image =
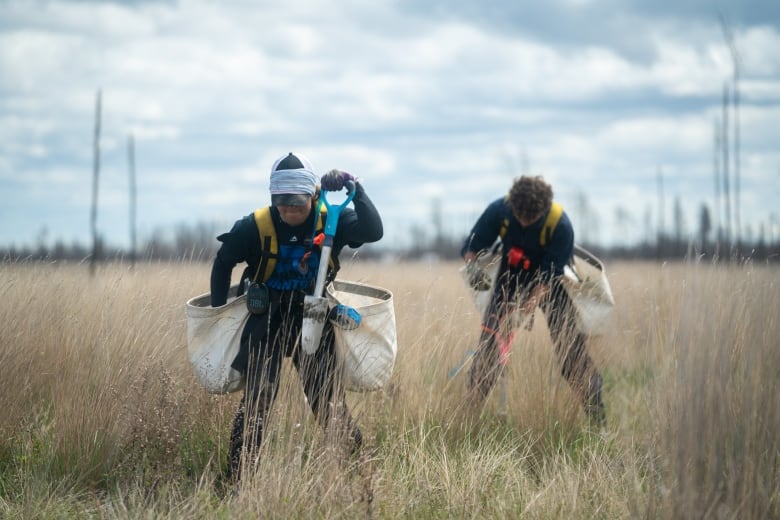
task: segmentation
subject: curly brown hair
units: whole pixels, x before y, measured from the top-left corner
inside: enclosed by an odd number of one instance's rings
[[[515,179],[508,196],[508,201],[515,216],[530,219],[536,218],[548,211],[552,204],[553,196],[553,191],[551,185],[544,181],[543,176],[524,176]]]

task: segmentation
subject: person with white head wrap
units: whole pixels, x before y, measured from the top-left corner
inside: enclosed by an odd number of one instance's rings
[[[320,260],[320,250],[314,233],[321,219],[317,207],[321,188],[330,191],[348,184],[354,188],[353,208],[344,208],[340,213],[331,251],[332,264],[328,270],[328,279],[333,280],[338,270],[338,255],[345,246],[353,248],[381,239],[383,232],[381,217],[358,180],[350,174],[339,170],[331,170],[319,178],[309,158],[300,153],[290,152],[276,159],[271,169],[269,188],[271,203],[267,209],[273,229],[261,229],[254,212],[236,221],[230,231],[217,237],[221,244],[214,261],[211,274],[211,304],[215,307],[226,304],[233,268],[240,263],[246,264],[239,286],[239,295],[244,291],[245,279],[268,289],[270,304],[264,314],[250,314],[242,334],[240,351],[231,366],[246,376],[246,388],[234,420],[229,453],[227,480],[234,482],[240,478],[243,460],[251,460],[262,440],[264,425],[278,389],[283,357],[290,357],[300,376],[307,400],[318,422],[324,426],[335,419],[353,453],[362,445],[362,434],[349,413],[337,377],[334,335],[327,320],[320,345],[313,355],[304,354],[299,347],[305,295],[312,294]],[[258,278],[265,257],[273,256],[275,263],[270,273]],[[276,239],[277,251],[273,253],[266,248],[272,234]]]

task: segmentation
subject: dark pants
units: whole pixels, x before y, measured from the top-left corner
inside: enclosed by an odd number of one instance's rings
[[[604,421],[604,407],[601,394],[602,379],[592,359],[587,353],[586,336],[578,330],[576,309],[562,285],[558,282],[552,282],[550,293],[540,306],[545,316],[562,374],[584,406],[586,412],[590,418],[599,422]],[[499,338],[506,339],[510,332],[509,328],[510,316],[522,303],[524,298],[530,291],[530,287],[524,287],[510,281],[502,286],[497,287],[483,321],[483,328],[478,349],[469,372],[469,386],[472,399],[475,404],[481,405],[495,384],[502,370],[499,348]]]
[[[273,292],[271,306],[267,315],[251,315],[242,334],[242,351],[233,366],[246,374],[246,388],[233,422],[228,463],[228,478],[235,480],[240,479],[243,455],[245,461],[251,461],[254,453],[261,444],[264,426],[278,391],[283,358],[290,357],[300,377],[305,395],[318,423],[326,427],[331,419],[338,420],[338,431],[348,438],[353,452],[360,448],[362,441],[361,432],[354,422],[346,406],[343,389],[337,384],[338,374],[334,337],[331,324],[326,322],[321,342],[315,354],[309,356],[303,352],[299,345],[303,311],[303,292]]]

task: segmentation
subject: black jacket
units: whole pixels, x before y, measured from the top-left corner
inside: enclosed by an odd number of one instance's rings
[[[261,256],[261,246],[260,235],[252,212],[251,213],[235,222],[230,231],[217,237],[222,244],[216,255],[211,271],[211,305],[217,307],[226,303],[233,268],[239,263],[246,262],[247,266],[242,277],[247,276],[252,277],[257,270]],[[365,243],[375,242],[381,239],[383,234],[383,227],[380,215],[360,184],[358,182],[352,203],[355,208],[344,208],[340,214],[330,257],[337,259],[344,246],[356,248]],[[270,208],[280,249],[288,245],[310,244],[314,227],[314,220],[316,212],[312,211],[305,223],[299,226],[293,227],[283,223],[275,206]],[[312,255],[314,274],[319,259],[318,255]],[[274,273],[282,272],[284,267],[278,263]]]
[[[564,267],[572,259],[574,244],[574,231],[570,220],[564,211],[546,247],[542,246],[540,240],[541,231],[547,216],[547,212],[536,223],[524,228],[513,215],[510,206],[502,197],[491,203],[479,218],[464,243],[461,255],[469,251],[478,252],[490,249],[499,236],[502,225],[505,220],[509,221],[509,226],[502,240],[502,261],[499,272],[502,273],[508,270],[525,280],[530,281],[534,279],[546,281],[562,275]],[[526,269],[521,265],[514,267],[508,265],[508,254],[511,248],[520,248],[526,258],[530,261]]]

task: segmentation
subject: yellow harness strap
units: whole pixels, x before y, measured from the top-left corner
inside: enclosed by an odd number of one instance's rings
[[[255,222],[260,235],[262,256],[261,260],[258,265],[253,281],[257,281],[262,266],[265,267],[263,272],[262,281],[267,280],[270,276],[274,269],[276,264],[276,256],[278,253],[278,242],[275,230],[271,216],[270,207],[264,207],[254,211]]]
[[[262,256],[255,274],[253,281],[257,281],[260,271],[264,266],[262,280],[263,282],[269,279],[275,267],[279,248],[275,227],[272,220],[270,207],[264,207],[254,211],[254,217],[257,228],[260,235]],[[316,235],[323,231],[327,214],[327,209],[322,205],[320,212],[320,216],[317,227]],[[329,264],[333,267],[333,258]]]
[[[558,202],[553,202],[541,231],[540,236],[540,245],[545,248],[550,242],[553,233],[563,213],[563,208]],[[507,232],[510,223],[508,219],[504,219],[500,227],[499,236],[503,239]],[[508,195],[506,199],[508,201]]]
[[[541,231],[540,238],[540,243],[542,247],[546,247],[550,241],[553,233],[563,213],[563,208],[559,203],[553,202]]]

